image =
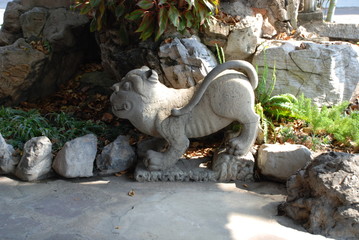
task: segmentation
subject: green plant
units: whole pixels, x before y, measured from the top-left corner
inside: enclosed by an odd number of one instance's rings
[[[52,141],[54,151],[58,150],[62,147],[64,143],[75,138],[91,133],[104,137],[113,138],[119,134],[119,130],[115,130],[106,126],[103,122],[84,121],[78,120],[68,114],[62,113],[53,113],[43,116],[36,110],[25,111],[1,107],[0,110],[0,132],[6,140],[16,148],[22,148],[24,143],[33,137],[46,136]]]
[[[73,5],[73,9],[79,9],[81,14],[85,14],[92,17],[90,28],[92,31],[101,30],[103,26],[107,26],[111,19],[119,23],[120,28],[119,31],[127,36],[129,30],[125,27],[128,20],[133,21],[137,24],[138,28],[135,32],[140,33],[140,40],[146,40],[155,34],[155,40],[159,39],[170,24],[181,32],[188,28],[198,28],[216,11],[220,0],[132,0],[76,0]]]
[[[221,64],[223,63],[226,62],[225,56],[224,52],[223,47],[219,47],[218,44],[215,44],[216,49],[217,59],[220,65]]]
[[[354,144],[359,146],[359,112],[355,111],[348,114],[344,113],[349,103],[345,101],[329,108],[329,107],[324,106],[320,108],[316,105],[312,103],[312,100],[301,95],[298,100],[294,105],[293,111],[293,115],[298,119],[303,119],[308,125],[312,131],[314,135],[326,134],[330,134],[333,136],[333,140],[340,142],[348,146]]]

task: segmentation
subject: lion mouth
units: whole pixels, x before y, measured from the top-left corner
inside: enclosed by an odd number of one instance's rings
[[[122,103],[124,104],[118,105],[113,106],[113,109],[116,111],[125,111],[129,110],[129,105],[126,103]]]

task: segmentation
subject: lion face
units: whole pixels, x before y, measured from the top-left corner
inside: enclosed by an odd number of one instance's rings
[[[113,85],[112,88],[114,91],[110,98],[113,113],[118,117],[131,120],[140,117],[145,109],[145,104],[148,103],[152,96],[151,91],[155,84],[159,83],[158,80],[158,76],[156,72],[151,70],[147,67],[142,67],[142,68],[130,71],[120,82]]]

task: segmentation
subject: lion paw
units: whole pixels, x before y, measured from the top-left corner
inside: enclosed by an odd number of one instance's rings
[[[165,161],[163,154],[164,153],[157,152],[152,150],[148,150],[147,152],[147,156],[143,160],[146,167],[151,171],[158,171],[163,170],[166,168],[165,164],[164,160]]]

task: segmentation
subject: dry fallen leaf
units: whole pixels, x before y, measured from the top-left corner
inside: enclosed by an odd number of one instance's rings
[[[132,197],[135,195],[135,192],[132,188],[132,190],[128,192],[128,195]]]

